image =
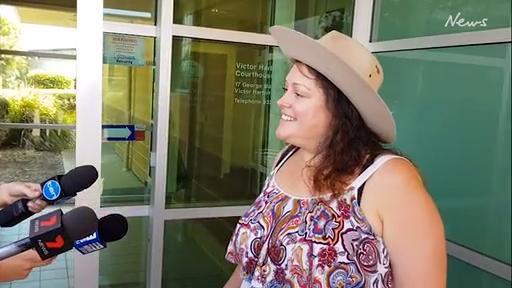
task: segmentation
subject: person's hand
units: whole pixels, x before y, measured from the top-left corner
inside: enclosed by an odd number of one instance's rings
[[[23,198],[32,200],[27,203],[27,206],[31,212],[35,213],[39,212],[47,206],[46,202],[40,199],[38,199],[41,195],[42,191],[41,190],[40,184],[32,183],[13,182],[11,183],[0,184],[0,208],[2,208],[13,203],[18,200]]]
[[[55,257],[45,260],[41,260],[41,259],[35,250],[31,249],[22,253],[0,261],[0,282],[5,282],[17,280],[25,279],[34,268],[48,265],[52,263]]]

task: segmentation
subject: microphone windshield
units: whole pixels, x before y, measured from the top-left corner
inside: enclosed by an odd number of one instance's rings
[[[109,242],[116,241],[124,237],[128,230],[128,226],[127,219],[123,215],[117,214],[110,214],[103,217],[98,220],[98,232],[102,241]]]
[[[72,196],[76,195],[76,193],[88,188],[97,180],[98,176],[98,172],[94,166],[90,165],[77,166],[79,167],[74,168],[60,178],[60,182],[62,189],[67,196]]]
[[[98,227],[98,220],[96,215],[94,211],[90,208],[85,206],[81,206],[74,209],[70,211],[62,216],[62,224],[67,234],[71,239],[69,240],[75,241],[83,238],[97,231]]]

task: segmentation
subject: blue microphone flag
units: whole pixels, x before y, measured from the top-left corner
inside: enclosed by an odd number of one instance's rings
[[[106,242],[105,242],[101,240],[98,232],[96,232],[82,239],[78,240],[74,242],[74,248],[80,252],[84,255],[97,251],[101,250],[107,247]]]

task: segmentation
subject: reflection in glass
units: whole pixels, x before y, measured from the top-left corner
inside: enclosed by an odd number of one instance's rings
[[[452,256],[448,256],[448,272],[447,287],[461,287],[484,288],[492,287],[495,288],[510,288],[511,282],[494,275],[485,271],[479,269],[472,265],[462,261]]]
[[[147,264],[148,246],[149,241],[148,237],[149,233],[149,221],[148,217],[127,217],[129,227],[127,235],[120,240],[108,243],[107,249],[101,250],[99,262],[100,267],[99,272],[99,287],[105,288],[112,287],[135,288],[142,288],[146,287]]]
[[[282,25],[295,28],[295,29],[313,37],[318,38],[332,30],[337,30],[350,35],[352,28],[353,8],[354,2],[350,0],[338,1],[307,1],[303,0],[287,1],[247,0],[200,1],[180,0],[174,2],[174,23],[195,26],[199,26],[241,31],[261,33],[268,33],[269,26],[276,25]]]
[[[57,1],[53,0],[41,0],[35,1],[6,1],[10,4],[16,4],[12,6],[2,5],[1,9],[7,9],[4,7],[16,7],[22,21],[28,23],[36,23],[42,25],[60,26],[69,27],[76,27],[76,0]],[[136,1],[124,0],[104,0],[103,17],[105,21],[122,22],[127,23],[153,25],[156,23],[156,0],[140,0]],[[60,35],[57,33],[53,35],[46,34],[44,37],[56,37]]]
[[[106,34],[106,38],[114,35],[123,39],[134,40],[142,55],[130,64],[104,64],[103,69],[103,124],[137,125],[143,138],[133,141],[104,141],[102,148],[102,171],[103,183],[102,206],[123,205],[140,205],[149,203],[150,151],[154,69],[153,65],[154,57],[154,38],[131,36],[126,37],[116,34]],[[111,61],[110,55],[104,55],[105,61]],[[119,133],[126,131],[122,128]]]
[[[156,23],[156,17],[155,13],[156,9],[156,0],[140,0],[136,1],[126,0],[104,0],[104,8],[103,13],[105,21],[126,22],[124,23],[144,24],[153,25]]]
[[[233,271],[235,266],[224,259],[225,251],[234,228],[239,217],[235,218],[221,218],[165,221],[163,267],[163,272],[162,287],[222,287],[225,283]]]
[[[72,28],[76,27],[76,0],[58,1],[48,0],[26,1],[0,1],[0,15],[8,17],[12,20],[16,20],[29,26],[33,24],[39,27],[23,27],[29,29],[46,29],[50,27],[54,28],[61,27],[61,28],[65,27]],[[54,38],[63,37],[63,35],[55,32],[42,35],[33,34],[33,36],[40,39],[45,38]],[[47,46],[56,45],[56,43],[45,42],[47,43],[39,43]],[[58,43],[71,40],[72,39],[61,39]],[[10,5],[1,5],[1,3],[7,3]]]
[[[377,0],[375,4],[372,34],[372,41],[382,41],[454,33],[477,31],[499,28],[510,27],[511,23],[511,15],[510,17],[511,4],[511,0],[489,0],[485,1],[475,0],[447,1],[442,0],[426,1],[400,0],[389,1]]]
[[[511,101],[510,62],[511,44],[488,45],[380,53],[378,57],[382,64],[387,77],[381,90],[383,97],[389,104],[397,123],[398,138],[395,145],[412,158],[422,172],[428,188],[441,212],[444,221],[447,238],[451,241],[510,264],[511,260],[511,118],[510,105]]]
[[[281,96],[285,68],[289,64],[276,56],[277,64],[273,64],[273,47],[239,44],[235,45],[209,41],[199,41],[188,39],[175,39],[173,47],[172,79],[171,90],[172,95],[167,194],[168,204],[174,207],[187,206],[233,205],[248,203],[259,194],[262,183],[265,179],[270,159],[278,152],[282,144],[275,140],[273,128],[276,124],[280,116],[275,105],[276,98]]]

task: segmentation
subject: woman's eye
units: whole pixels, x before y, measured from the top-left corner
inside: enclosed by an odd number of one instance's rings
[[[295,92],[292,94],[298,97],[304,97],[303,95],[296,92]],[[287,87],[282,87],[282,88],[285,93],[289,90],[288,89]]]

